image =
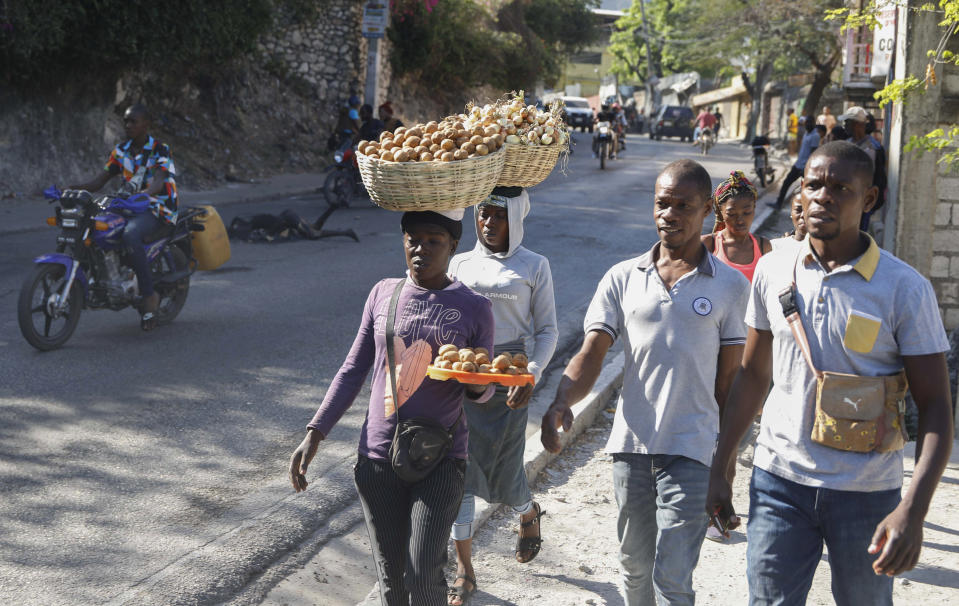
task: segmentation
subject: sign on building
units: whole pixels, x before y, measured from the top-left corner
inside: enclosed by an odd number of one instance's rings
[[[889,72],[896,40],[896,24],[897,4],[893,2],[887,2],[878,15],[878,25],[874,28],[870,75],[871,79],[886,78]]]
[[[389,7],[387,2],[377,1],[370,1],[365,4],[362,23],[362,36],[369,38],[381,38],[385,36],[385,32],[389,24]]]

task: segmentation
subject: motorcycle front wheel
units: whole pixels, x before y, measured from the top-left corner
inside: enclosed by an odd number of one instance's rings
[[[323,192],[330,207],[337,208],[348,207],[354,193],[354,182],[348,171],[335,168],[327,177],[324,183]]]
[[[18,321],[21,332],[27,342],[42,352],[60,348],[72,335],[78,323],[82,308],[80,285],[75,282],[72,287],[63,310],[59,311],[54,309],[55,297],[64,288],[67,278],[66,270],[63,265],[47,264],[36,265],[21,287],[18,303]]]
[[[171,323],[180,312],[185,304],[189,292],[190,282],[190,276],[187,276],[171,284],[157,284],[156,290],[160,297],[157,310],[157,324],[163,326]],[[165,253],[161,253],[153,263],[153,275],[155,279],[164,275],[186,270],[188,265],[188,259],[182,249],[176,246],[171,246]],[[169,252],[169,260],[165,254]]]
[[[608,151],[607,150],[607,143],[604,141],[600,143],[599,148],[600,168],[605,170],[605,164]]]

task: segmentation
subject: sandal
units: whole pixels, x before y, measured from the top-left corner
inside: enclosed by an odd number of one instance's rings
[[[453,581],[462,579],[468,582],[472,585],[472,589],[466,589],[465,585],[455,586],[451,586],[448,590],[448,605],[453,606],[452,601],[455,598],[459,600],[458,606],[465,606],[476,591],[477,587],[475,579],[465,574],[460,574]]]
[[[533,505],[536,509],[537,513],[535,517],[527,522],[520,522],[520,536],[518,536],[515,551],[516,560],[521,563],[527,563],[533,560],[539,552],[542,544],[542,535],[533,537],[525,537],[521,535],[523,528],[528,528],[537,525],[540,532],[542,531],[539,527],[540,519],[546,512],[540,508],[538,503],[534,502]],[[523,559],[521,555],[524,552],[530,552],[528,559]]]

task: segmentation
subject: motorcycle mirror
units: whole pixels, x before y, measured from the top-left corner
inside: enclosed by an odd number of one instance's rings
[[[62,193],[55,184],[43,190],[43,196],[47,199],[48,203],[52,203],[59,200],[61,197]]]

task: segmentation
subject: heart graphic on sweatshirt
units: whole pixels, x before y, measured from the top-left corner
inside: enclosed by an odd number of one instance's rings
[[[432,348],[425,340],[417,340],[407,348],[400,337],[394,337],[394,353],[396,361],[396,376],[397,406],[401,407],[421,385],[426,376],[427,367],[432,359]],[[386,381],[384,399],[385,417],[392,416],[395,412],[388,366],[384,369],[386,374]]]

